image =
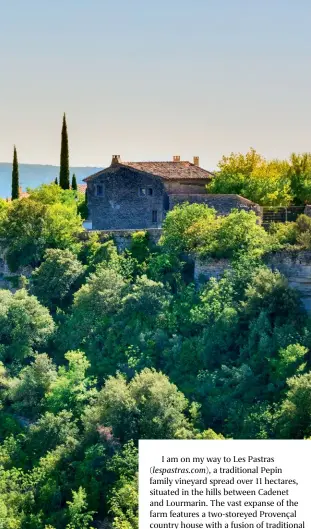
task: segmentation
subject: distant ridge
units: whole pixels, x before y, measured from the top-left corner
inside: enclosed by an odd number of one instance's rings
[[[51,165],[29,164],[24,164],[20,163],[19,166],[20,180],[20,184],[23,190],[29,187],[32,188],[36,187],[44,183],[50,183],[56,179],[54,178],[59,176],[59,167]],[[0,198],[6,198],[11,196],[11,185],[12,163],[0,162]],[[70,169],[71,177],[74,172],[77,178],[77,184],[82,183],[82,179],[102,169],[102,167],[71,167]]]

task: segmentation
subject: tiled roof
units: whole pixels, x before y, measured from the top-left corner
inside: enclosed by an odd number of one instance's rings
[[[29,193],[25,191],[22,191],[22,189],[20,186],[19,191],[19,199],[26,198],[28,198],[29,197]],[[12,201],[11,197],[7,197],[6,201],[9,202],[11,202]]]
[[[214,175],[206,170],[188,161],[181,161],[177,162],[172,161],[164,162],[125,162],[122,164],[141,171],[147,172],[165,179],[211,179]]]
[[[236,194],[213,194],[208,193],[204,194],[186,194],[187,201],[192,202],[211,202],[215,201],[216,202],[220,200],[224,203],[228,200],[234,200],[238,202],[247,206],[259,206],[256,203],[240,195]],[[180,194],[170,194],[171,198],[181,201],[185,201],[185,196]]]
[[[80,193],[84,193],[86,192],[87,184],[78,184],[77,186],[78,190]]]
[[[210,172],[188,161],[167,161],[163,162],[123,162],[115,164],[84,179],[86,182],[98,176],[113,172],[120,167],[127,167],[154,175],[154,176],[158,176],[166,180],[178,180],[182,179],[187,180],[210,180],[214,175]]]

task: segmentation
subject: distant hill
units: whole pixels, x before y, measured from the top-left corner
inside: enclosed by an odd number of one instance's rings
[[[20,184],[24,191],[28,187],[33,188],[38,186],[43,183],[50,183],[55,180],[55,177],[59,175],[59,167],[50,165],[28,164],[19,164],[20,180]],[[8,163],[0,162],[0,197],[5,198],[10,197],[11,193],[11,182],[12,164]],[[71,176],[75,172],[77,179],[77,183],[82,183],[82,179],[100,170],[102,168],[94,167],[70,167]]]

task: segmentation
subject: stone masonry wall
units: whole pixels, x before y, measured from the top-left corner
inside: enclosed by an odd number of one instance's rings
[[[31,267],[29,266],[19,268],[15,273],[11,272],[8,266],[5,255],[5,251],[1,248],[1,244],[0,246],[0,278],[3,279],[3,277],[12,277],[18,275],[23,275],[27,277],[29,277],[32,271]]]
[[[311,217],[311,205],[306,205],[304,210],[304,214],[310,217]]]
[[[272,253],[267,256],[267,265],[273,270],[278,270],[288,278],[289,284],[292,287],[300,291],[302,300],[307,311],[311,313],[311,251],[307,251],[284,252],[280,252]]]
[[[87,192],[88,202],[88,207],[92,224],[92,229],[97,230],[137,229],[135,230],[160,227],[165,214],[164,205],[164,199],[166,194],[164,190],[164,185],[160,179],[149,174],[135,171],[131,169],[123,167],[112,167],[110,171],[88,182]],[[102,186],[102,195],[98,197],[96,192],[98,185]],[[146,189],[146,196],[141,194],[141,189]],[[153,219],[153,212],[157,212],[157,220]],[[149,189],[152,190],[149,195]]]
[[[206,195],[206,181],[200,181],[188,182],[176,181],[170,180],[172,181],[165,181],[165,189],[169,195],[180,195],[201,194]]]
[[[302,301],[307,311],[311,313],[311,251],[281,251],[267,255],[265,260],[267,265],[273,270],[279,270],[288,280],[290,286],[297,289],[300,292]],[[226,259],[203,261],[195,257],[194,270],[194,280],[198,286],[213,277],[219,278],[223,275],[224,271],[230,267],[230,262]]]
[[[133,234],[140,230],[95,230],[82,232],[79,237],[83,240],[87,240],[91,234],[95,233],[99,233],[99,238],[102,242],[111,238],[115,241],[118,251],[121,252],[130,247]],[[149,235],[149,239],[152,243],[157,244],[160,238],[162,233],[162,229],[153,228],[142,231],[147,231]]]
[[[1,244],[0,247],[0,288],[11,288],[11,284],[9,279],[19,275],[23,275],[28,278],[31,274],[32,270],[30,266],[20,268],[17,272],[13,273],[10,270],[7,263],[5,255],[5,251],[1,248]]]
[[[212,277],[219,279],[223,276],[224,271],[230,267],[229,261],[226,259],[211,259],[207,261],[200,260],[197,256],[194,261],[194,280],[197,285],[199,285],[207,281]]]

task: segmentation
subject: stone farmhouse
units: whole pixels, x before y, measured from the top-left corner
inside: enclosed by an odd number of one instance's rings
[[[206,193],[206,185],[215,177],[212,173],[200,167],[199,162],[199,157],[194,157],[193,162],[181,161],[179,156],[174,156],[172,161],[156,162],[122,162],[119,155],[114,155],[110,167],[100,171],[84,179],[87,185],[87,194],[89,218],[84,227],[95,230],[128,230],[160,228],[167,212],[177,204],[184,202],[197,203],[205,203],[214,208],[221,214],[227,215],[233,208],[254,210],[260,215],[259,206],[244,198],[237,195],[212,195]]]

